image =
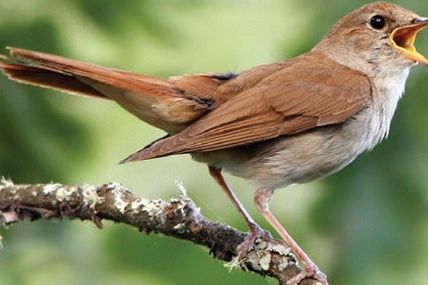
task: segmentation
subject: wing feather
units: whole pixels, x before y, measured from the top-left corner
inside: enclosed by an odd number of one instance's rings
[[[283,68],[271,74],[251,88],[246,89],[194,123],[180,133],[160,141],[147,148],[132,155],[124,161],[131,161],[147,159],[174,154],[213,151],[245,145],[267,140],[282,136],[288,136],[326,125],[341,124],[365,108],[371,100],[371,84],[369,80],[364,74],[341,65],[318,53],[309,53],[293,60],[292,64],[284,65]]]

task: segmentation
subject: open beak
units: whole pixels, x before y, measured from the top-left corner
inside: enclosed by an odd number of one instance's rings
[[[389,37],[394,47],[402,52],[411,60],[421,64],[428,65],[428,61],[423,55],[416,51],[414,44],[416,39],[417,34],[426,27],[428,26],[428,18],[419,18],[413,24],[396,28],[390,35]]]

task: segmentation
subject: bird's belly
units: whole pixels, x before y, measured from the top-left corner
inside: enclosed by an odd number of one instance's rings
[[[330,174],[340,170],[354,160],[365,149],[359,138],[350,137],[339,127],[329,127],[295,136],[280,138],[271,143],[270,151],[256,153],[248,165],[251,165],[248,171],[249,177],[259,187],[275,188],[291,184],[308,182]]]
[[[215,152],[193,155],[194,159],[222,168],[233,175],[247,179],[253,182],[257,188],[264,188],[271,189],[297,183],[305,183],[338,171],[350,163],[362,152],[372,146],[368,141],[367,125],[368,121],[355,120],[346,125],[325,127],[297,135],[281,137],[270,141],[239,148]]]

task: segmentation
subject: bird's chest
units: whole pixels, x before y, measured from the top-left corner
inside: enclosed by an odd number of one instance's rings
[[[399,100],[404,92],[405,84],[408,74],[408,69],[389,77],[375,78],[374,82],[372,100],[371,104],[365,109],[356,115],[343,125],[342,129],[335,134],[331,140],[325,142],[327,146],[325,150],[329,153],[336,151],[336,153],[342,153],[342,159],[337,161],[337,165],[339,169],[350,162],[363,152],[372,149],[384,139],[388,136],[391,123]]]
[[[365,150],[370,150],[388,136],[391,123],[399,100],[403,95],[405,88],[405,83],[409,73],[409,69],[406,69],[401,72],[387,76],[382,76],[382,74],[374,79],[374,87],[372,104],[363,112],[357,116],[356,125],[351,127],[358,130],[361,132],[360,136]]]

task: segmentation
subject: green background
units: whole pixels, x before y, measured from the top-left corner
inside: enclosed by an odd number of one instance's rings
[[[291,57],[310,49],[342,15],[359,6],[364,1],[282,0],[188,1],[86,0],[67,1],[49,0],[13,1],[1,0],[0,5],[0,47],[15,46],[45,51],[96,63],[163,77],[186,73],[220,71],[239,71],[255,65],[277,61]],[[428,68],[417,67],[412,70],[406,92],[394,119],[389,139],[371,152],[363,155],[343,171],[323,180],[277,192],[272,203],[272,210],[311,256],[329,276],[332,285],[390,284],[426,285],[428,263]],[[168,198],[178,196],[175,180],[181,181],[206,216],[246,230],[238,215],[209,176],[205,166],[198,164],[185,155],[120,166],[115,163],[163,134],[127,114],[114,103],[63,95],[59,93],[11,83],[0,76],[0,176],[11,178],[17,183],[59,182],[73,184],[101,184],[112,181],[120,182],[133,190],[137,195],[152,198]],[[129,227],[107,223],[103,231],[98,230],[91,223],[50,221],[33,223],[27,222],[2,230],[4,249],[0,251],[0,285],[85,284],[163,285],[169,284],[273,284],[272,280],[241,272],[230,272],[209,256],[207,251],[189,243],[159,236],[147,236]],[[237,178],[227,177],[239,196],[260,223],[266,227],[252,204],[252,188]],[[398,1],[422,15],[428,15],[428,3],[423,1]],[[419,52],[428,55],[428,31],[418,39]]]

